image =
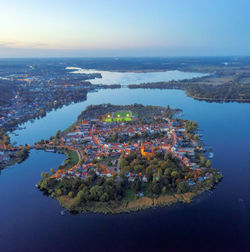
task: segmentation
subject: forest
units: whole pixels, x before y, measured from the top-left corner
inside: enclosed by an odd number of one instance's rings
[[[212,85],[201,85],[197,84],[193,85],[189,85],[185,90],[187,95],[192,97],[196,99],[201,99],[215,101],[232,101],[245,102],[249,102],[250,100],[250,84],[235,84],[231,83],[233,84],[225,84],[216,86]]]

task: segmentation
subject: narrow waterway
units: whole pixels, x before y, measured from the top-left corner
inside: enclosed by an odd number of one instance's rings
[[[204,143],[212,147],[215,154],[211,164],[223,172],[224,178],[212,193],[206,193],[197,198],[190,204],[179,204],[175,206],[148,210],[131,214],[111,215],[93,214],[72,216],[68,214],[60,217],[60,206],[56,201],[44,195],[33,186],[39,180],[41,172],[52,167],[56,168],[63,160],[63,155],[56,154],[33,150],[27,160],[21,164],[17,164],[2,171],[0,178],[0,200],[1,204],[0,217],[0,251],[146,251],[250,251],[250,182],[250,165],[250,104],[228,103],[209,103],[195,100],[186,96],[184,92],[179,90],[130,90],[126,88],[111,90],[101,90],[95,93],[89,93],[86,101],[61,108],[48,114],[45,118],[24,125],[27,129],[15,132],[20,135],[11,139],[21,144],[30,143],[55,134],[58,129],[64,129],[74,122],[79,114],[87,105],[104,103],[125,104],[138,103],[165,106],[169,105],[174,108],[182,108],[185,118],[197,121],[202,131]]]

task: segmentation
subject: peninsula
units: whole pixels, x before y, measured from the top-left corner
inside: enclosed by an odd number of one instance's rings
[[[34,146],[38,149],[47,149],[63,152],[67,157],[63,165],[59,166],[57,171],[43,172],[42,179],[39,183],[39,188],[58,200],[63,207],[72,212],[90,212],[115,213],[135,211],[156,206],[169,205],[178,202],[190,202],[193,197],[213,187],[222,178],[222,174],[217,170],[211,167],[211,162],[204,157],[204,148],[197,133],[198,126],[196,122],[180,119],[176,115],[182,111],[168,107],[135,105],[120,106],[108,104],[101,105],[91,105],[81,114],[73,125],[63,132],[59,131],[55,136],[46,141],[42,140]]]

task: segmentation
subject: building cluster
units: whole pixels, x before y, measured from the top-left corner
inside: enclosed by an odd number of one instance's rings
[[[14,146],[9,144],[9,145],[0,144],[0,168],[2,168],[9,165],[9,163],[11,163],[16,154],[23,149],[23,146]],[[30,145],[26,145],[26,147],[30,149],[31,147]]]
[[[12,74],[6,75],[3,79],[15,84],[16,88],[13,91],[13,97],[10,101],[6,101],[6,106],[0,108],[0,127],[13,127],[20,123],[40,116],[44,116],[47,110],[57,107],[58,104],[63,105],[73,101],[72,92],[76,90],[80,87],[85,90],[93,89],[92,84],[85,80],[97,78],[101,78],[99,73],[91,74],[83,74],[79,75],[71,74],[68,72],[63,71],[55,75],[45,71],[43,73],[34,71],[32,74]],[[58,97],[59,90],[63,92],[62,102]]]
[[[98,176],[110,176],[119,173],[119,161],[122,155],[129,155],[132,150],[140,154],[145,158],[151,158],[156,152],[160,152],[164,154],[170,153],[175,157],[179,159],[181,164],[193,169],[198,169],[197,164],[191,162],[195,150],[198,146],[197,142],[188,140],[184,125],[179,125],[176,121],[164,118],[164,122],[159,123],[155,121],[153,124],[131,124],[125,123],[107,122],[102,119],[92,118],[88,118],[77,125],[75,130],[67,134],[60,139],[60,146],[66,148],[75,150],[84,162],[80,162],[75,166],[66,171],[64,170],[58,170],[54,177],[58,179],[74,176],[85,178],[89,175],[90,170],[94,170]],[[110,136],[115,135],[120,138],[123,142],[110,142]],[[136,175],[129,172],[128,179],[133,182]],[[140,180],[147,182],[146,176],[142,174]],[[98,160],[104,160],[104,162],[98,162]]]

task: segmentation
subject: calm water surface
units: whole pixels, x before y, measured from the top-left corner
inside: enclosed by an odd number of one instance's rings
[[[96,78],[89,81],[93,84],[120,84],[124,86],[131,84],[136,84],[154,82],[177,80],[190,79],[199,77],[206,76],[207,74],[191,72],[184,72],[176,70],[171,71],[155,72],[118,72],[102,71],[91,69],[87,70],[87,69],[76,68],[71,72],[78,74],[101,73],[102,77],[103,78]]]
[[[76,120],[77,115],[89,104],[99,104],[103,103],[126,104],[137,103],[166,106],[183,109],[184,117],[197,121],[204,135],[203,139],[205,144],[213,147],[214,156],[212,164],[223,172],[224,178],[212,193],[206,193],[197,198],[189,205],[179,204],[172,207],[153,209],[131,214],[111,215],[93,214],[72,216],[68,214],[60,217],[60,206],[56,201],[45,196],[33,186],[40,178],[40,173],[52,167],[56,168],[63,160],[65,156],[56,154],[33,150],[27,160],[21,164],[17,164],[2,171],[0,178],[0,251],[172,251],[250,251],[250,165],[250,104],[226,103],[222,104],[197,101],[186,96],[183,91],[175,90],[131,90],[123,88],[118,90],[102,90],[96,93],[89,93],[87,101],[71,105],[50,113],[45,118],[26,123],[26,130],[17,131],[20,135],[11,139],[20,143],[30,143],[55,134],[58,129],[65,129]]]

